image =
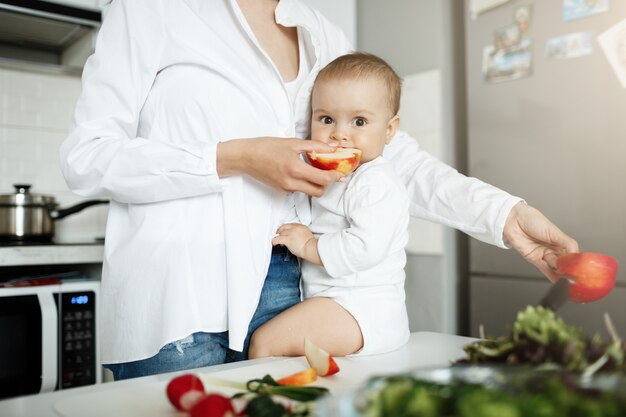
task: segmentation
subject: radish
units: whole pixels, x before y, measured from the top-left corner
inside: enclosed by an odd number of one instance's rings
[[[205,392],[203,384],[199,377],[193,374],[184,374],[172,379],[167,386],[167,394],[168,398],[175,408],[181,411],[189,411],[193,406],[197,402],[205,395]]]

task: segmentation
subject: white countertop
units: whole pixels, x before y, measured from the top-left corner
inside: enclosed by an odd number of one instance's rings
[[[75,417],[92,416],[112,417],[155,417],[166,416],[175,417],[180,415],[169,403],[165,394],[166,385],[173,377],[186,371],[152,376],[116,382],[107,383],[44,394],[27,396],[8,400],[0,401],[0,416]],[[387,354],[349,358],[335,358],[341,370],[338,374],[325,378],[319,378],[313,385],[326,387],[334,394],[345,392],[358,386],[370,377],[376,375],[398,373],[419,367],[448,365],[452,361],[464,356],[462,346],[476,339],[458,336],[427,332],[412,333],[409,343],[400,349]],[[229,395],[239,391],[214,384],[218,379],[242,383],[269,374],[277,378],[307,369],[308,365],[304,357],[288,358],[279,357],[254,360],[209,367],[194,370],[203,380],[208,391],[218,391]]]
[[[44,265],[77,264],[93,264],[102,263],[103,259],[104,247],[102,242],[89,243],[44,245],[6,246],[0,246],[0,267],[9,266]]]

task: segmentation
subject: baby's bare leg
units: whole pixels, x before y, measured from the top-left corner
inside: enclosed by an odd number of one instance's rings
[[[252,336],[248,354],[250,359],[269,356],[304,356],[304,339],[307,338],[333,356],[344,356],[358,351],[363,345],[363,338],[358,324],[354,317],[338,304],[329,298],[318,297],[308,299],[292,307],[280,314],[257,329]]]

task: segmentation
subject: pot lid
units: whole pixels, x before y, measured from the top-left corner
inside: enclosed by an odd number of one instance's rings
[[[11,194],[0,194],[0,206],[50,206],[56,204],[54,197],[46,195],[30,193],[31,184],[14,184],[15,189],[15,193]]]

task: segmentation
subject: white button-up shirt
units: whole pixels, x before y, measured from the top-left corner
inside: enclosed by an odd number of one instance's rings
[[[61,148],[61,167],[71,189],[79,195],[110,197],[101,293],[101,348],[103,364],[140,360],[155,355],[163,345],[199,331],[212,332],[229,331],[231,349],[241,349],[268,269],[272,239],[284,213],[285,196],[247,176],[218,177],[216,170],[216,145],[229,139],[264,136],[301,137],[308,136],[310,88],[319,69],[335,57],[350,51],[350,45],[339,29],[299,0],[280,0],[275,13],[278,24],[301,27],[312,70],[301,87],[293,109],[276,67],[259,45],[235,0],[115,0],[111,5],[98,36],[96,51],[84,68],[82,93],[77,103],[71,132]],[[482,240],[502,245],[502,227],[511,207],[519,200],[504,192],[464,176],[425,153],[407,136],[400,133],[386,152],[410,190],[412,214],[458,228]]]

